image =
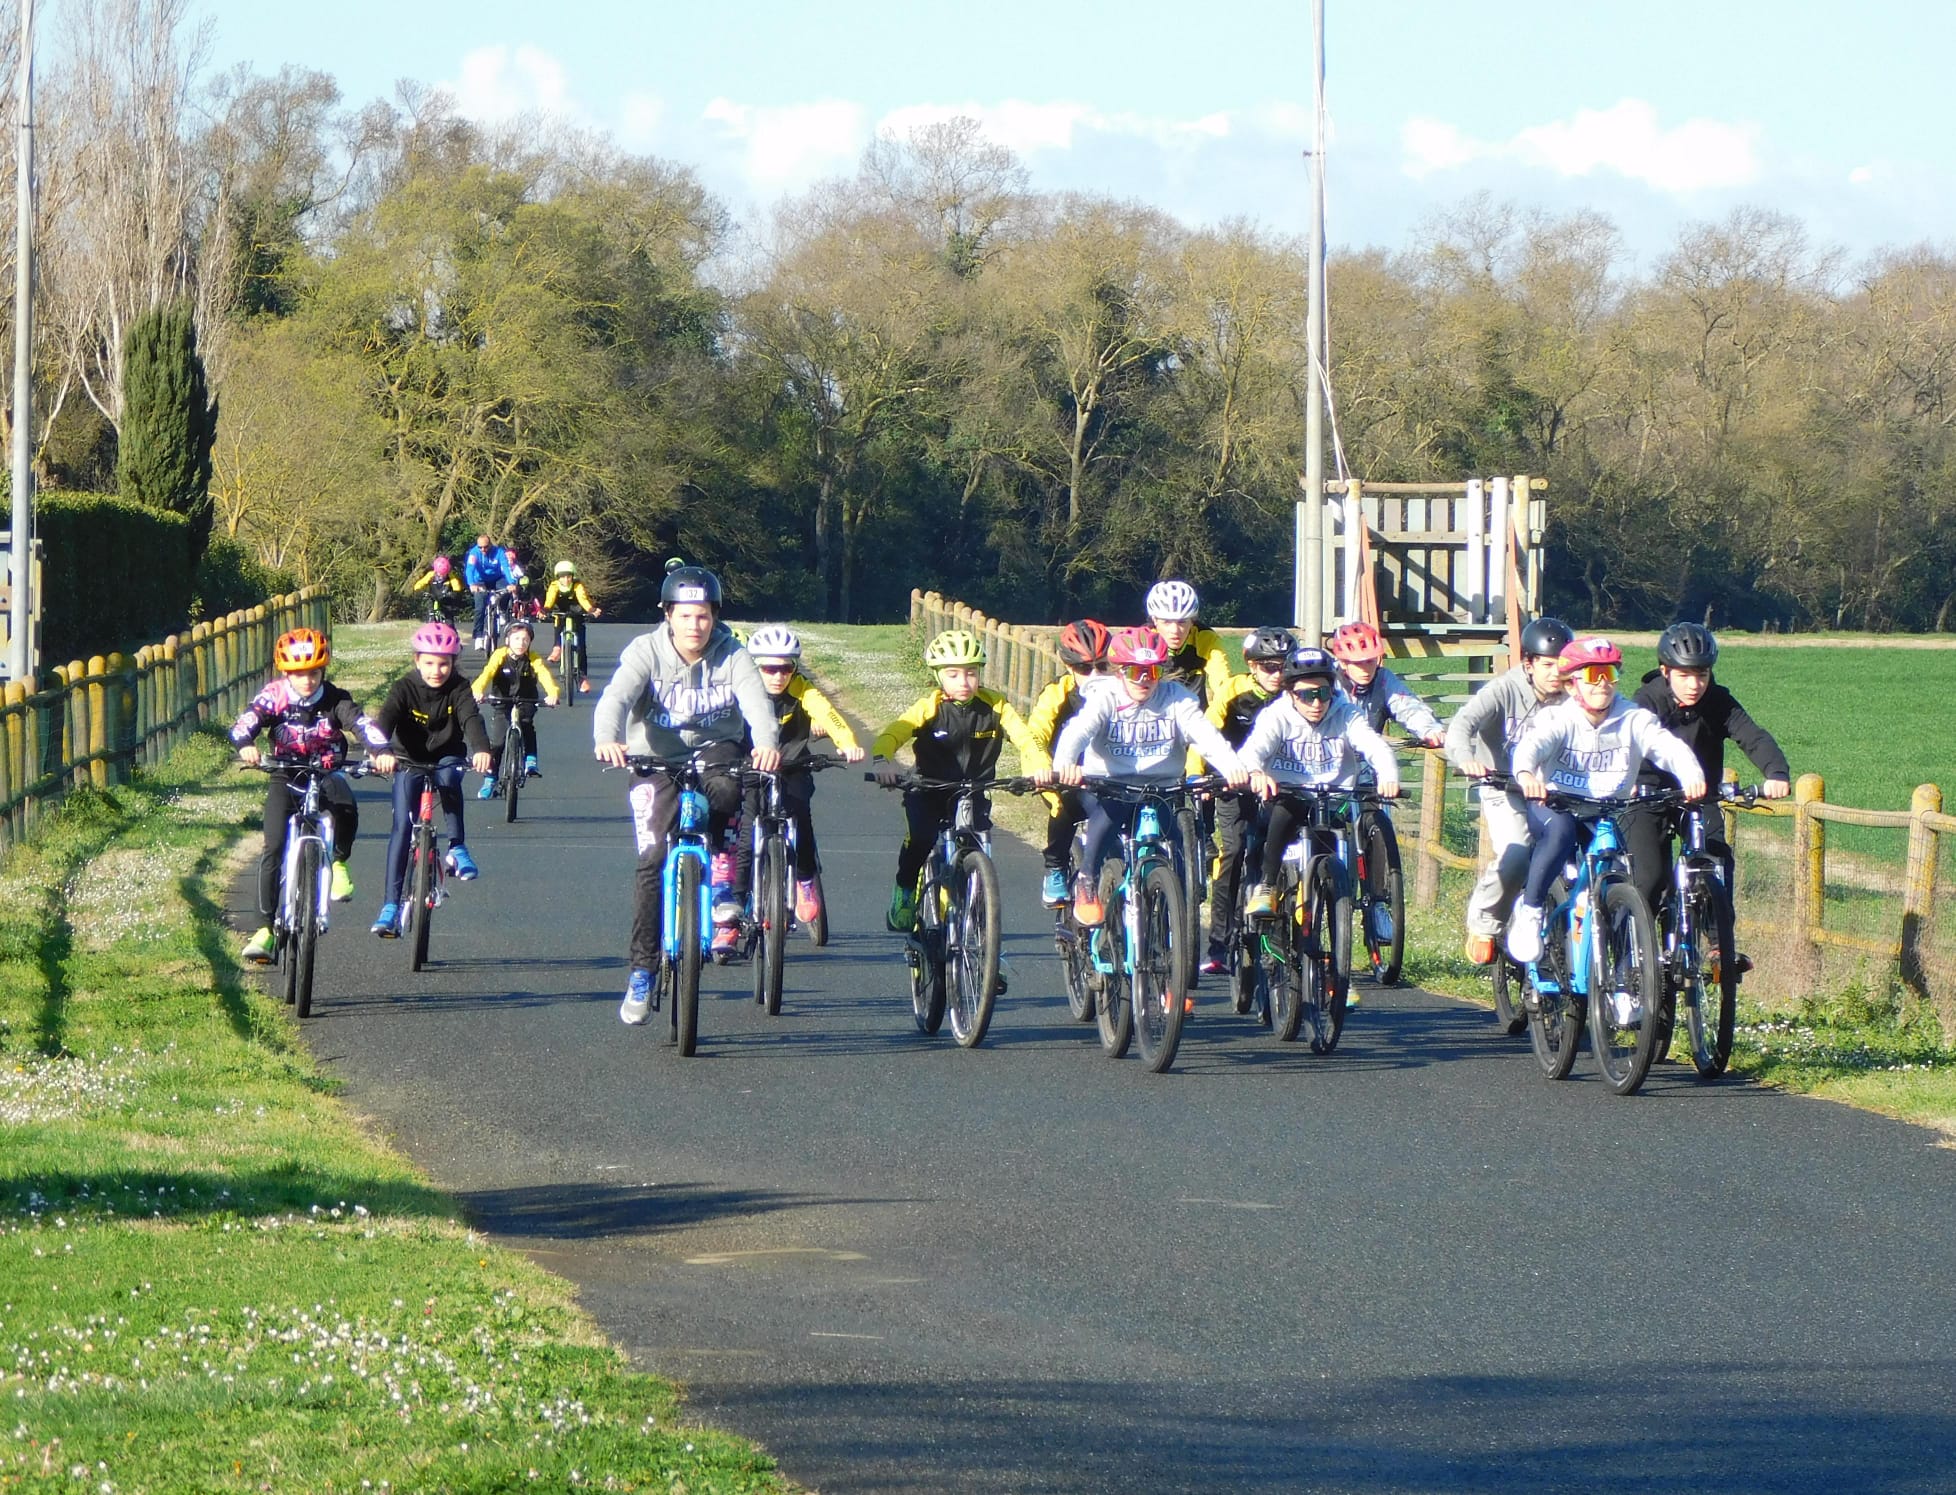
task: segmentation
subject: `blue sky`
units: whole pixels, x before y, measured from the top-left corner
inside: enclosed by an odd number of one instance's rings
[[[211,25],[211,66],[300,64],[333,73],[351,103],[388,94],[403,76],[447,85],[477,118],[539,108],[609,131],[625,145],[689,163],[738,214],[753,220],[777,197],[852,168],[873,132],[969,112],[1022,157],[1037,188],[1095,190],[1151,202],[1192,223],[1246,217],[1283,232],[1304,228],[1310,87],[1309,0],[1099,4],[749,0],[739,5],[613,0],[343,0],[325,14],[258,0],[191,0]],[[1660,254],[1681,226],[1751,203],[1798,217],[1817,241],[1860,254],[1927,241],[1956,245],[1956,135],[1943,104],[1956,33],[1952,0],[1862,0],[1855,5],[1729,0],[1475,4],[1460,0],[1327,0],[1330,237],[1334,246],[1407,246],[1422,222],[1475,192],[1557,213],[1590,206],[1611,215],[1640,260]]]

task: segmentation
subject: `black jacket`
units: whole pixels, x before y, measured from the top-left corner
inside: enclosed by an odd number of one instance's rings
[[[1774,737],[1750,717],[1730,691],[1714,680],[1698,703],[1689,708],[1679,706],[1660,669],[1644,675],[1634,703],[1652,711],[1663,726],[1687,742],[1702,766],[1709,786],[1717,786],[1723,778],[1724,743],[1729,739],[1745,753],[1764,778],[1790,780],[1790,767]],[[1671,776],[1647,763],[1639,777],[1640,783],[1662,785],[1672,783]]]
[[[430,687],[412,667],[393,684],[373,723],[396,744],[401,755],[420,762],[435,762],[454,756],[490,751],[485,728],[468,679],[457,670],[441,688]]]

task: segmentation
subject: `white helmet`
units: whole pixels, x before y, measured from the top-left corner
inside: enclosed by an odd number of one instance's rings
[[[1199,607],[1198,593],[1188,582],[1181,580],[1165,580],[1154,585],[1146,595],[1145,610],[1150,618],[1172,621],[1188,621],[1196,618]]]
[[[790,629],[782,625],[767,624],[757,629],[746,641],[747,653],[756,658],[799,660],[802,647],[798,636]]]

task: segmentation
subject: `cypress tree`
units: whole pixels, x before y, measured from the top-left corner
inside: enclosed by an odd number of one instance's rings
[[[130,324],[124,343],[124,413],[120,433],[117,474],[120,493],[126,499],[184,515],[191,523],[193,565],[204,553],[214,518],[209,489],[218,407],[209,397],[206,373],[197,349],[195,326],[189,302],[178,301],[153,308]]]

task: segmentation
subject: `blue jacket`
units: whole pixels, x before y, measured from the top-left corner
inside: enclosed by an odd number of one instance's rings
[[[472,546],[465,556],[464,570],[466,581],[471,587],[480,586],[499,588],[512,584],[514,579],[508,566],[504,549],[498,545],[485,554],[480,546]]]

